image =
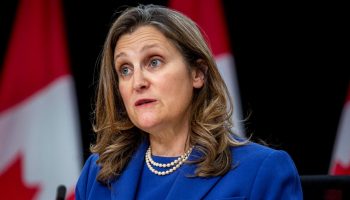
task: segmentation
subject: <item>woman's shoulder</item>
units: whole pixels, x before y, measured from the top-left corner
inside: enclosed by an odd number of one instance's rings
[[[87,162],[92,162],[96,163],[97,159],[98,161],[99,155],[95,153],[92,153],[92,155],[91,153],[86,161]]]
[[[91,188],[96,187],[96,183],[98,186],[99,184],[96,180],[96,178],[100,169],[100,167],[97,163],[97,161],[99,157],[97,154],[91,154],[85,162],[76,186],[76,192],[75,190],[76,198],[77,199],[87,199],[86,196],[87,196],[87,192],[91,190]]]
[[[231,149],[232,152],[241,153],[245,152],[245,153],[249,152],[254,153],[258,152],[265,153],[270,153],[277,150],[266,145],[261,144],[251,141],[246,141],[246,143],[242,145],[236,146],[232,146]],[[244,142],[243,140],[240,142]]]
[[[294,166],[294,162],[293,162],[291,157],[287,152],[283,150],[279,150],[260,144],[250,141],[245,144],[244,145],[231,147],[231,150],[234,163],[243,163],[272,162],[285,162],[290,165]]]
[[[248,142],[247,144],[241,146],[231,147],[233,162],[233,168],[225,176],[225,180],[231,180],[235,178],[239,185],[246,185],[246,193],[252,199],[302,199],[302,193],[300,180],[297,169],[290,155],[285,150],[278,150],[267,146],[252,142]],[[261,197],[261,194],[265,194],[267,197]],[[278,196],[273,197],[274,195]]]
[[[96,176],[100,169],[100,167],[97,163],[98,158],[99,160],[99,155],[94,153],[92,154],[91,154],[85,162],[84,166],[82,170],[82,174],[87,176],[90,177],[96,177]]]

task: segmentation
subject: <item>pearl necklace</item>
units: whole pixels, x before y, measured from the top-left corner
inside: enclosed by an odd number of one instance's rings
[[[145,157],[145,158],[147,166],[152,173],[162,176],[167,175],[173,172],[179,168],[188,158],[191,152],[192,152],[193,146],[190,149],[178,158],[175,160],[169,163],[158,163],[153,160],[151,156],[151,148],[150,146],[146,152]],[[170,168],[170,169],[163,171],[159,171],[155,169],[154,168],[153,166],[157,167],[166,168]]]

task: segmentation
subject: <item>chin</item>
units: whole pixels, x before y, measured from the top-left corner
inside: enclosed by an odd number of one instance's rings
[[[140,121],[139,119],[137,123],[134,123],[138,128],[146,132],[151,132],[157,128],[155,127],[159,127],[159,121],[155,120],[145,119],[141,119]]]

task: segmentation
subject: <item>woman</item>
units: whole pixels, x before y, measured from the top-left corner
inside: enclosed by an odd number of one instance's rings
[[[96,144],[91,148],[93,153],[86,162],[76,188],[76,199],[228,199],[232,198],[265,199],[302,199],[299,176],[293,162],[286,152],[271,149],[239,138],[230,131],[232,127],[231,120],[232,106],[227,89],[219,73],[211,53],[203,37],[194,22],[178,12],[158,6],[150,5],[126,9],[111,26],[103,50],[96,108],[95,130],[97,134]]]

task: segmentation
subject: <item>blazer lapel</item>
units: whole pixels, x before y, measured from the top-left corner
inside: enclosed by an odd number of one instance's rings
[[[120,177],[112,183],[111,191],[111,195],[112,199],[135,199],[135,195],[137,191],[137,188],[140,175],[141,177],[142,168],[144,164],[144,156],[148,146],[148,142],[143,142],[134,154],[126,168],[123,171]]]
[[[181,170],[178,176],[168,194],[166,200],[193,199],[203,199],[206,195],[215,185],[223,176],[209,177],[211,178],[189,177],[194,174],[196,167],[194,164],[186,164],[181,168],[177,170]],[[200,154],[198,152],[193,152],[188,160],[193,160]]]

